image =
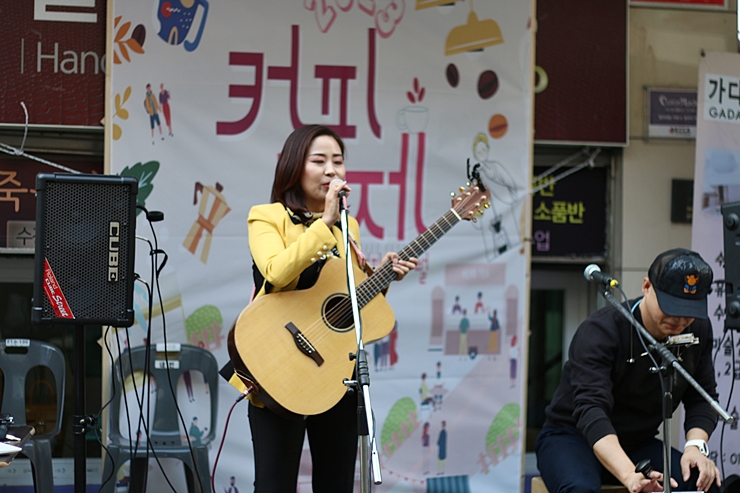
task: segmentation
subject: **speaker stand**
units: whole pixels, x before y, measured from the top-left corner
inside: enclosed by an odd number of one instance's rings
[[[85,362],[85,326],[81,325],[76,325],[74,329],[75,381],[75,413],[73,419],[74,447],[74,493],[86,493],[86,439],[87,427],[89,419],[85,414],[85,403],[86,399],[85,388],[86,367]]]

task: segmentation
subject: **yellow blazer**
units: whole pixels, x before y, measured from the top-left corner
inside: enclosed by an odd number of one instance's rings
[[[331,256],[332,249],[336,247],[341,257],[346,259],[340,227],[329,228],[321,219],[315,220],[309,227],[294,223],[284,205],[277,203],[253,206],[248,217],[248,234],[250,251],[256,266],[265,278],[273,287],[272,292],[293,290],[297,284],[301,273],[324,256]],[[348,221],[350,238],[359,246],[359,226],[355,218],[349,216]],[[265,286],[256,286],[256,297],[265,294]]]

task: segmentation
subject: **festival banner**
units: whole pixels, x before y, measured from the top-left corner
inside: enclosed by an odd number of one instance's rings
[[[725,259],[729,253],[724,251],[722,205],[740,202],[740,148],[739,119],[740,55],[733,53],[708,52],[700,60],[699,69],[696,149],[693,205],[692,246],[712,266],[715,281],[709,298],[708,307],[714,330],[714,364],[718,387],[720,405],[736,419],[729,426],[720,421],[709,442],[710,456],[717,464],[724,477],[740,473],[740,452],[737,448],[740,438],[738,427],[738,396],[732,394],[740,377],[740,351],[738,344],[740,339],[733,329],[725,330],[725,280],[737,275],[728,271]]]
[[[135,284],[136,325],[117,334],[121,347],[166,341],[208,348],[222,365],[228,361],[226,336],[242,309],[248,304],[253,286],[246,220],[251,206],[269,202],[276,161],[286,137],[302,124],[319,123],[332,127],[345,140],[351,212],[361,224],[361,249],[374,266],[387,251],[399,251],[450,210],[452,193],[467,185],[469,170],[477,170],[491,194],[491,206],[478,221],[461,221],[420,258],[418,270],[390,288],[387,298],[396,316],[396,327],[387,337],[366,346],[370,364],[373,404],[383,483],[373,491],[446,491],[507,492],[519,490],[523,477],[525,372],[530,220],[529,188],[532,146],[533,2],[429,0],[327,0],[248,2],[233,0],[110,0],[110,81],[106,131],[111,173],[138,177],[140,206],[164,213],[164,221],[148,226],[143,212],[138,216],[137,233],[168,255],[159,277],[159,296],[150,308],[146,284]],[[219,459],[215,481],[217,491],[249,491],[255,477],[245,402],[235,408]],[[197,376],[191,379],[184,414],[190,435],[202,436],[209,393]],[[214,464],[228,413],[239,394],[223,380],[219,388],[218,427],[210,458]],[[137,242],[136,271],[153,288],[148,242]],[[300,492],[310,491],[310,456],[306,444],[299,479]],[[168,487],[152,462],[149,492]],[[181,470],[168,475],[178,490],[184,487]],[[122,486],[129,480],[126,467],[114,479]]]

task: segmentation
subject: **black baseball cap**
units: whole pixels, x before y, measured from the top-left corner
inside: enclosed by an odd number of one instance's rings
[[[711,287],[713,280],[713,272],[710,266],[694,251],[679,248],[670,250],[662,253],[656,257],[649,270],[648,277],[654,288],[660,309],[668,316],[707,319],[707,296],[711,291]]]

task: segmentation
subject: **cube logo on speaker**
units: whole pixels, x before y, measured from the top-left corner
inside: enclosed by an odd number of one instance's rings
[[[118,268],[119,264],[120,232],[120,223],[117,221],[111,221],[109,224],[109,239],[108,243],[109,247],[108,252],[108,282],[119,282],[119,273]]]

